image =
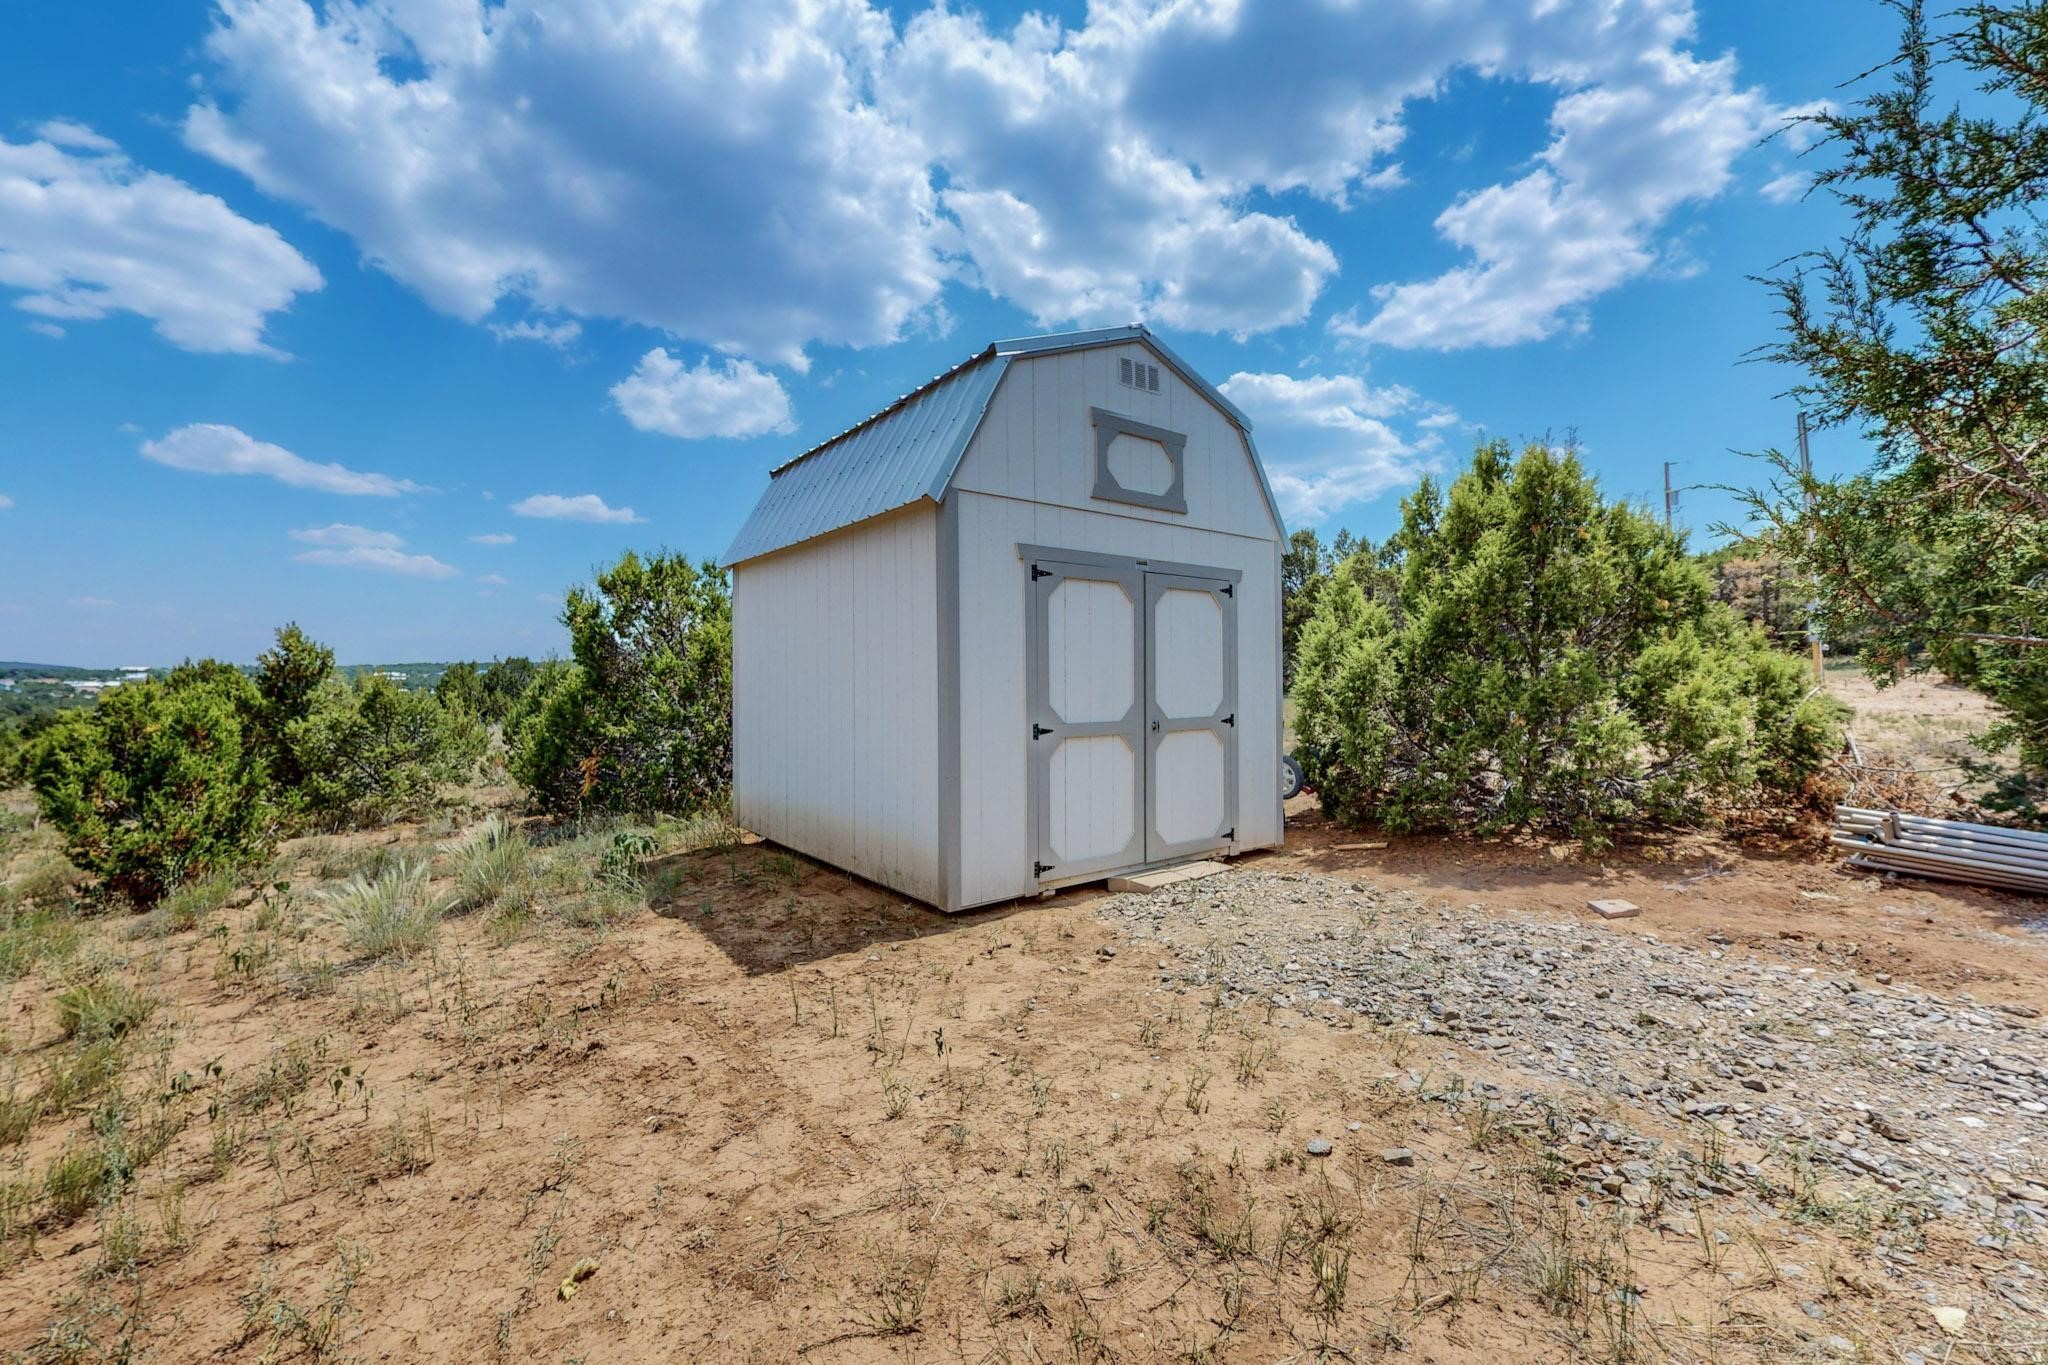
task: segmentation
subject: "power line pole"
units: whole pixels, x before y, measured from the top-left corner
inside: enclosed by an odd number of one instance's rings
[[[1802,476],[1802,492],[1806,517],[1805,538],[1810,551],[1814,533],[1811,521],[1812,507],[1811,493],[1806,490],[1811,478],[1811,460],[1809,442],[1809,425],[1807,416],[1802,409],[1797,415],[1797,440]],[[1807,633],[1814,677],[1817,683],[1823,679],[1823,656],[1818,620],[1819,603],[1817,597],[1809,597],[1807,605]]]
[[[1675,462],[1666,460],[1663,465],[1664,499],[1664,513],[1668,533],[1674,530],[1674,513],[1677,496],[1672,485],[1672,471]]]

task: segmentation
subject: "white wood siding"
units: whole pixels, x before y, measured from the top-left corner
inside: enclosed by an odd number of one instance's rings
[[[953,481],[952,488],[1070,507],[1115,508],[1119,515],[1173,526],[1193,526],[1276,541],[1280,538],[1237,427],[1209,401],[1162,364],[1160,393],[1120,385],[1117,376],[1120,357],[1156,364],[1156,356],[1137,342],[1013,361],[991,401],[989,410]],[[1185,435],[1185,514],[1095,500],[1095,431],[1088,413],[1092,406]]]
[[[735,814],[741,825],[778,843],[929,902],[946,904],[939,818],[937,511],[927,502],[734,568]]]
[[[957,500],[959,571],[961,869],[956,904],[968,906],[1033,894],[1025,683],[1025,567],[1015,547],[1029,544],[1237,570],[1243,575],[1237,594],[1238,779],[1236,849],[1278,846],[1284,832],[1280,799],[1279,536],[1242,436],[1227,416],[1163,365],[1159,394],[1121,385],[1118,358],[1157,363],[1145,346],[1137,342],[1013,361],[954,477],[949,499]],[[1095,499],[1095,440],[1089,408],[1102,408],[1185,435],[1185,514]]]
[[[1030,544],[1240,570],[1238,590],[1238,849],[1280,844],[1278,627],[1280,550],[1277,541],[1168,524],[1138,508],[1110,512],[1057,507],[956,490],[960,554],[959,614],[962,849],[960,904],[971,905],[1034,894],[1028,801],[1025,677],[1026,568],[1015,547]]]

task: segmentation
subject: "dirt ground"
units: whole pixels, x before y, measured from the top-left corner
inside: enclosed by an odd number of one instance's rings
[[[1990,784],[1984,776],[1972,773],[1967,765],[1986,762],[1987,755],[1972,741],[1997,719],[1997,709],[1981,694],[1926,674],[1909,676],[1880,689],[1856,663],[1844,660],[1829,662],[1824,671],[1824,686],[1855,710],[1850,732],[1868,762],[1881,767],[1892,765],[1907,771],[1939,798],[1979,796]],[[1852,804],[1859,796],[1851,791]]]
[[[605,913],[451,916],[418,959],[353,960],[305,889],[244,893],[185,927],[125,917],[91,921],[81,943],[37,948],[0,1009],[9,1100],[48,1092],[81,1045],[56,1020],[61,986],[121,982],[156,1002],[126,1034],[111,1089],[39,1107],[0,1157],[0,1182],[14,1181],[0,1269],[0,1347],[29,1359],[1028,1360],[2044,1359],[2042,1248],[2025,1235],[1990,1250],[1941,1221],[1911,1227],[1918,1272],[1900,1274],[1896,1227],[1852,1189],[1782,1207],[1734,1185],[1661,1215],[1602,1192],[1595,1146],[1612,1119],[1699,1151],[1703,1169],[1784,1167],[1793,1154],[1748,1149],[1725,1128],[1452,1053],[1407,1029],[1323,1022],[1270,1002],[1240,1008],[1162,977],[1163,962],[1105,918],[1099,890],[949,919],[777,850],[659,832],[630,890]],[[1298,800],[1285,851],[1242,860],[1261,872],[1332,874],[1494,920],[1584,918],[1588,896],[1625,896],[1645,912],[1599,930],[1897,981],[2026,1010],[2048,1009],[2048,920],[2032,902],[1934,884],[1881,884],[1800,848],[1753,849],[1704,838],[1624,850],[1593,864],[1565,850],[1381,837],[1331,828]],[[294,843],[274,879],[307,889],[385,847],[431,854],[442,885],[459,826]],[[97,1204],[58,1205],[47,1173],[73,1153],[116,1150],[128,1165]],[[1525,1086],[1540,1109],[1500,1111],[1485,1086]]]

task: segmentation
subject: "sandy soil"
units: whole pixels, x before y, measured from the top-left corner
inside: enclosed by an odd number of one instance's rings
[[[1099,891],[947,919],[839,874],[760,846],[662,854],[644,868],[652,906],[606,926],[551,920],[500,947],[479,916],[446,922],[433,955],[408,965],[349,964],[305,906],[253,901],[162,939],[102,921],[80,959],[159,998],[121,1081],[127,1121],[168,1135],[126,1194],[72,1219],[43,1213],[5,1244],[0,1347],[42,1358],[269,1359],[753,1360],[1648,1359],[2039,1359],[2046,1345],[1988,1285],[2039,1248],[1985,1256],[1954,1229],[1923,1228],[1925,1279],[1903,1280],[1875,1256],[1867,1220],[1796,1219],[1735,1193],[1678,1227],[1560,1181],[1554,1137],[1445,1105],[1482,1071],[1403,1030],[1328,1025],[1280,1008],[1225,1010],[1197,991],[1162,989],[1158,964],[1097,915]],[[1486,915],[1577,914],[1589,894],[1635,899],[1645,915],[1605,927],[1783,961],[1872,971],[1989,1000],[2048,1009],[2048,946],[2034,905],[1959,888],[1878,884],[1799,851],[1747,850],[1706,838],[1628,850],[1591,865],[1558,850],[1399,839],[1334,830],[1298,810],[1287,850],[1248,863],[1343,874]],[[8,988],[0,1033],[22,1087],[68,1054],[53,1025],[52,983],[38,970]],[[83,1141],[104,1101],[38,1120],[0,1174],[28,1179]],[[1570,1123],[1621,1113],[1621,1098],[1572,1092],[1489,1064],[1488,1080],[1546,1087]],[[1720,1145],[1706,1125],[1629,1112],[1676,1143]],[[329,845],[297,849],[293,881],[306,885]],[[1971,1315],[1951,1336],[1930,1315],[1955,1304]],[[421,830],[372,837],[425,847]]]

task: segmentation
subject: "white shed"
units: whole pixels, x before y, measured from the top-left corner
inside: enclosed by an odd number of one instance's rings
[[[764,837],[949,911],[1207,854],[1280,844],[1280,563],[1285,532],[1242,413],[1143,327],[1125,327],[999,342],[845,432],[780,466],[727,554],[734,590],[734,808],[739,823]]]

